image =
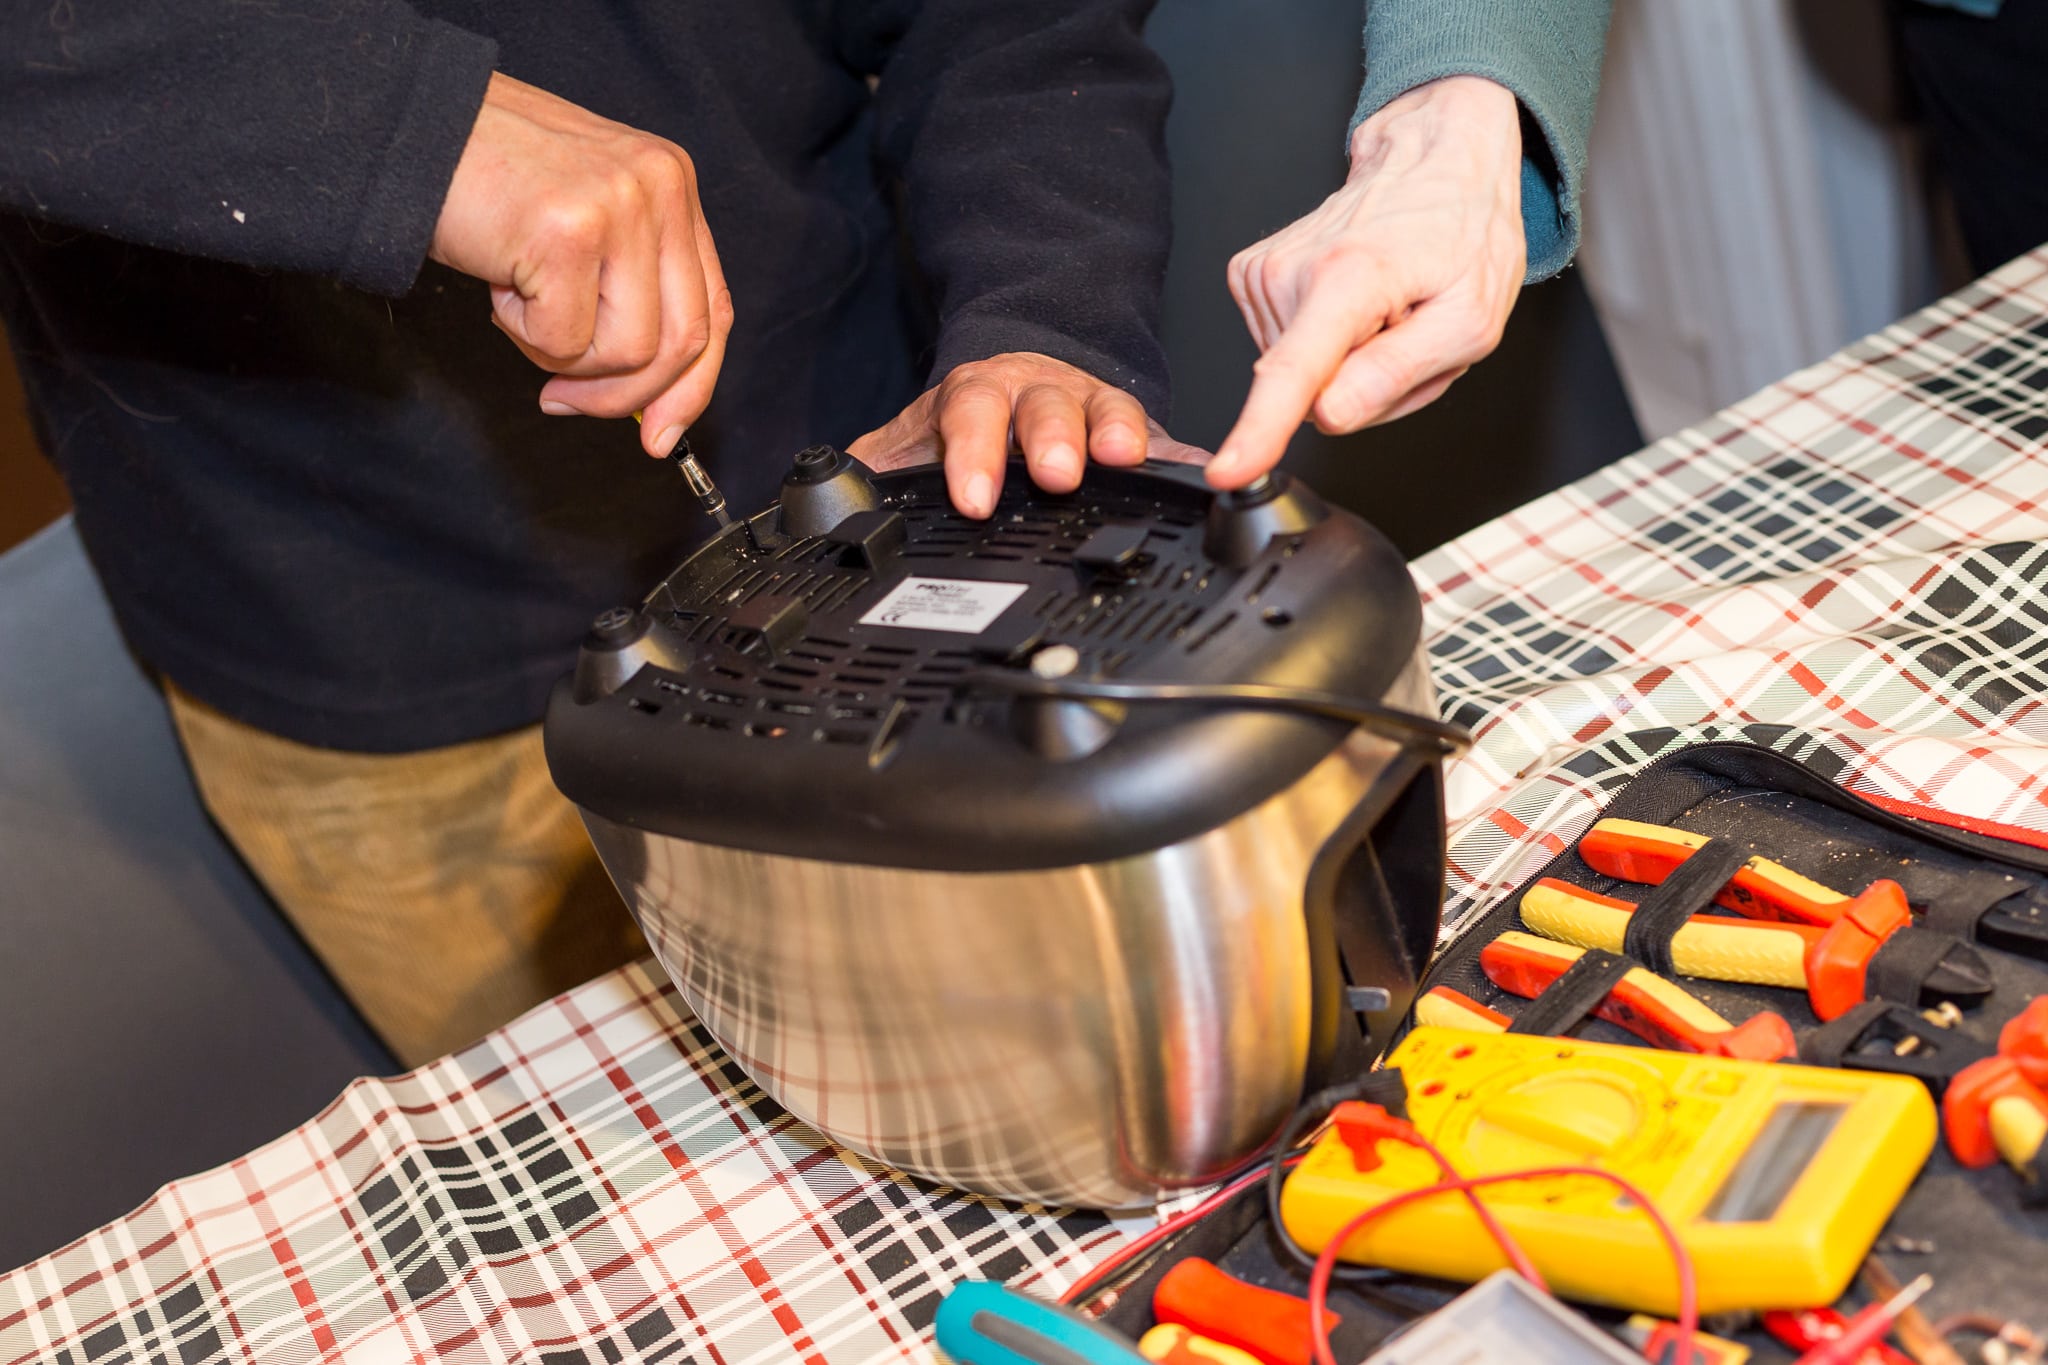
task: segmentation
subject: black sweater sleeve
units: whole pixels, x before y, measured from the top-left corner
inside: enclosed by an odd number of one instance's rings
[[[325,274],[391,296],[407,290],[424,259],[443,200],[496,60],[496,44],[387,0],[290,0],[261,4],[223,4],[216,0],[0,0],[0,207],[132,242],[242,264]]]
[[[1009,351],[1037,351],[1067,361],[1136,394],[1163,423],[1170,395],[1158,320],[1171,230],[1170,185],[1164,138],[1171,79],[1141,33],[1153,0],[888,0],[853,6],[864,47],[878,53],[877,134],[881,158],[904,182],[916,259],[934,290],[941,326],[933,379],[961,363]]]

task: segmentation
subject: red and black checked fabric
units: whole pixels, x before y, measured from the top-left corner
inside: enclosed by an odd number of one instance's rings
[[[171,1184],[138,1212],[0,1280],[0,1365],[258,1361],[841,1362],[929,1359],[928,1327],[942,1289],[969,1275],[1062,1287],[1127,1235],[1100,1217],[1008,1206],[917,1185],[828,1144],[765,1098],[709,1040],[650,968],[628,968],[561,997],[456,1056],[397,1080],[359,1082],[312,1122],[230,1166]],[[1860,789],[2033,829],[2048,823],[2048,447],[2048,249],[1689,430],[1470,534],[1420,561],[1433,663],[1448,713],[1476,729],[1479,744],[1451,773],[1453,928],[1580,833],[1605,795],[1657,755],[1693,739],[1743,737],[1795,753]]]
[[[699,1028],[651,963],[614,973],[561,997],[457,1055],[399,1079],[358,1081],[314,1121],[231,1165],[170,1184],[138,1212],[0,1280],[0,1362],[111,1365],[115,1362],[481,1361],[854,1362],[929,1357],[922,1343],[943,1290],[962,1277],[990,1277],[1062,1288],[1127,1234],[1102,1216],[1008,1206],[919,1184],[854,1157],[793,1120],[751,1084]]]
[[[2048,824],[2048,353],[2048,248],[2041,248],[1954,295],[1658,444],[1466,535],[1417,561],[1433,670],[1448,715],[1475,730],[1476,749],[1450,773],[1449,935],[1576,839],[1614,789],[1663,752],[1704,739],[1743,739],[1781,749],[1855,789],[2038,830]]]

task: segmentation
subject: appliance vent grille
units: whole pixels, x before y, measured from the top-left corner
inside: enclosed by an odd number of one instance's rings
[[[880,643],[849,608],[873,582],[867,569],[842,563],[843,547],[815,537],[754,554],[718,577],[666,585],[672,625],[692,657],[680,674],[649,670],[624,693],[631,709],[654,720],[753,738],[874,748],[925,718],[946,722],[949,699],[960,678],[980,666],[967,635],[955,643]],[[992,518],[972,523],[953,514],[937,479],[891,488],[883,504],[905,519],[901,571],[943,578],[952,564],[965,576],[1004,579],[1006,566],[1032,585],[1017,608],[1037,622],[1045,640],[1071,644],[1082,653],[1083,669],[1114,676],[1145,651],[1174,645],[1197,649],[1220,628],[1211,622],[1237,575],[1212,569],[1201,553],[1199,511],[1169,502],[1112,493],[1046,505],[1007,489]],[[1098,529],[1111,524],[1142,524],[1149,530],[1139,558],[1120,577],[1096,578],[1076,564],[1075,553]],[[732,615],[764,597],[800,602],[810,622],[804,635],[771,654],[757,633],[731,626]]]

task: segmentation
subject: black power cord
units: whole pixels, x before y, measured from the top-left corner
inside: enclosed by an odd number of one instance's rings
[[[1268,1217],[1275,1238],[1290,1259],[1305,1273],[1313,1271],[1318,1258],[1297,1243],[1282,1220],[1280,1205],[1284,1170],[1302,1137],[1344,1101],[1363,1100],[1378,1104],[1398,1117],[1406,1117],[1406,1089],[1399,1068],[1385,1067],[1356,1080],[1319,1090],[1302,1102],[1287,1123],[1274,1149],[1275,1155],[1266,1174],[1265,1191]],[[1347,1267],[1339,1264],[1332,1278],[1339,1284],[1372,1284],[1388,1279],[1394,1272],[1374,1267]]]
[[[1199,683],[1091,680],[1039,677],[1030,673],[985,671],[963,677],[958,685],[961,691],[1059,700],[1207,704],[1310,714],[1345,721],[1406,744],[1422,741],[1434,746],[1443,756],[1458,754],[1471,746],[1472,736],[1462,727],[1350,695],[1322,690],[1256,683]]]

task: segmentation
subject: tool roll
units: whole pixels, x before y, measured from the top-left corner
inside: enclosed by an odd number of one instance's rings
[[[1868,802],[1783,754],[1746,744],[1709,743],[1679,751],[1648,767],[1611,800],[1597,823],[1521,888],[1485,913],[1437,958],[1424,981],[1418,1021],[1643,1045],[1660,1026],[1689,1033],[1662,1045],[1732,1056],[1889,1072],[1916,1077],[1942,1099],[1956,1082],[1965,1088],[1944,1105],[1945,1136],[1875,1248],[1902,1274],[1932,1273],[1944,1300],[1966,1299],[1972,1310],[2018,1318],[2037,1317],[2048,1290],[2048,1144],[2038,1147],[2030,1174],[1991,1154],[1993,1135],[1983,1117],[2000,1095],[2048,1072],[2048,1004],[2028,1009],[2048,988],[2048,849],[2022,841],[2030,832],[1946,822],[1940,812]],[[1778,964],[1828,979],[1772,985],[1719,977],[1769,974],[1749,960],[1775,931],[1788,947]],[[1846,908],[1866,923],[1834,931],[1795,919],[1805,909],[1817,919]],[[1966,1169],[1953,1148],[1974,1135],[1984,1164]],[[1717,1033],[1695,1008],[1703,1005],[1729,1027]]]
[[[1434,962],[1422,981],[1411,1024],[1543,1035],[1757,1062],[1890,1073],[1945,1099],[1941,1138],[1871,1250],[1900,1281],[1932,1275],[1925,1313],[2037,1322],[2048,1299],[2048,924],[2048,852],[2031,832],[1975,825],[1933,811],[1881,806],[1845,791],[1822,772],[1757,746],[1711,742],[1673,753],[1639,773],[1564,852],[1472,923]],[[1309,1284],[1298,1255],[1276,1232],[1266,1197],[1250,1188],[1192,1224],[1113,1291],[1088,1290],[1103,1323],[1135,1339],[1154,1327],[1177,1268],[1201,1257],[1247,1285],[1302,1296]],[[1398,1339],[1411,1320],[1444,1307],[1464,1286],[1394,1271],[1353,1266],[1329,1288],[1334,1358],[1356,1361]],[[1710,1323],[1758,1362],[1788,1361],[1843,1322],[1824,1309],[1719,1318]],[[1399,1113],[1411,1087],[1389,1070],[1374,1073],[1357,1095]],[[1836,1303],[1843,1316],[1885,1294],[1864,1278]],[[1580,1304],[1592,1320],[1626,1338],[1622,1312]],[[2016,1164],[2004,1148],[2034,1144],[2034,1160]]]

